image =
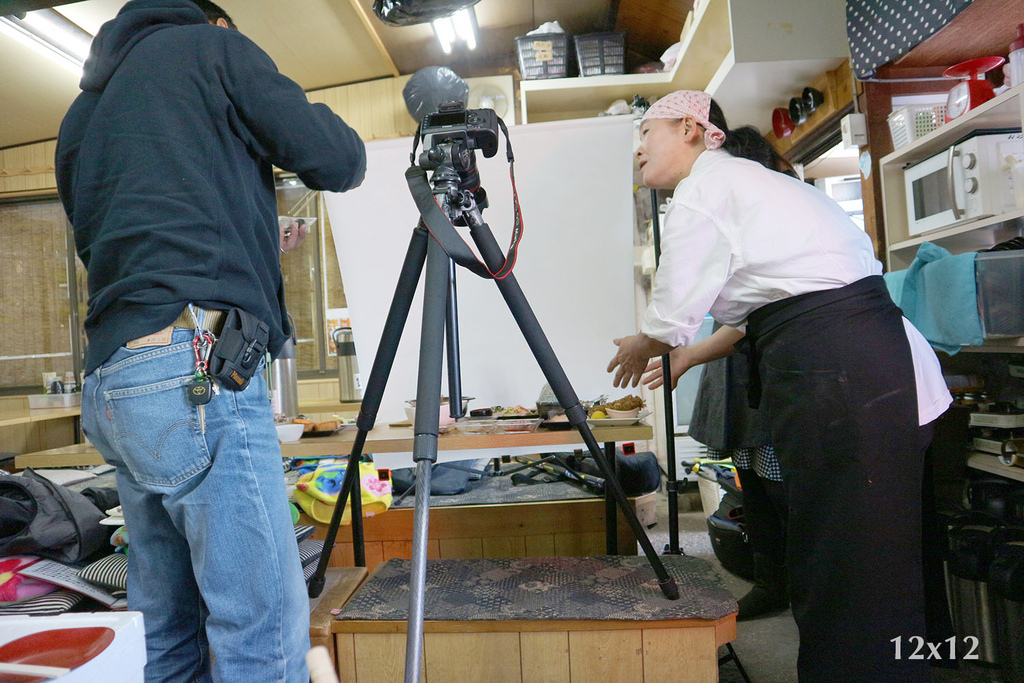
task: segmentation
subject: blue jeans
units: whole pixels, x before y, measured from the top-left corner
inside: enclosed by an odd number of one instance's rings
[[[281,455],[263,374],[258,372],[244,392],[222,390],[205,406],[205,434],[201,432],[198,409],[187,401],[185,386],[195,372],[191,330],[175,328],[170,345],[137,349],[121,348],[83,381],[82,428],[109,464],[116,466],[118,490],[129,533],[128,608],[144,613],[147,649],[146,682],[215,681],[254,683],[258,681],[308,682],[309,677],[304,658],[309,648],[309,608],[284,486]]]

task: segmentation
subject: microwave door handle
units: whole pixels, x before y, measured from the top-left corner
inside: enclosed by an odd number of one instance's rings
[[[958,219],[966,214],[966,210],[959,208],[957,201],[954,173],[954,159],[960,156],[960,152],[952,145],[948,151],[946,170],[946,174],[947,186],[954,218]]]

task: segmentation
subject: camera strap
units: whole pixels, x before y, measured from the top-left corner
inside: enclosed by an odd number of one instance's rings
[[[447,214],[443,211],[435,198],[427,178],[426,171],[414,163],[406,172],[407,183],[421,216],[423,225],[445,251],[455,262],[481,277],[499,280],[503,279],[512,273],[517,258],[518,248],[524,232],[524,228],[514,174],[514,157],[507,129],[502,119],[498,118],[498,123],[506,139],[506,151],[509,164],[514,207],[514,222],[510,245],[503,264],[497,271],[491,271],[489,267],[479,259],[455,228]],[[416,146],[420,136],[417,129],[411,159],[415,159]]]

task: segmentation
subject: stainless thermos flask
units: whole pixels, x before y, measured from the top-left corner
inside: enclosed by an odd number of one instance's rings
[[[361,400],[357,389],[356,378],[358,367],[351,327],[343,327],[335,330],[332,335],[336,350],[338,361],[339,385],[339,397],[341,402],[348,402]]]
[[[297,380],[297,370],[294,321],[292,327],[292,335],[286,340],[277,357],[270,365],[270,382],[271,400],[275,419],[281,419],[289,421],[299,415]]]

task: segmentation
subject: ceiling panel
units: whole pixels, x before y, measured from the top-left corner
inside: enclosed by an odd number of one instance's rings
[[[429,24],[406,27],[387,26],[372,14],[372,0],[218,0],[244,34],[251,38],[270,55],[282,72],[309,90],[409,73],[430,65],[446,65],[465,78],[512,72],[516,66],[515,38],[547,21],[558,20],[567,32],[574,35],[607,30],[614,25],[613,10],[642,0],[481,0],[475,7],[480,29],[479,49],[471,52],[457,47],[452,56],[442,53]],[[78,77],[4,36],[0,37],[0,100],[4,111],[0,119],[0,148],[56,137],[63,114],[78,93]],[[119,11],[125,0],[88,0],[73,3],[40,0],[34,4],[52,6],[92,34]],[[690,0],[657,0],[658,13]],[[639,11],[639,15],[660,25],[661,19]],[[644,33],[647,29],[630,25],[625,28]],[[658,55],[672,42],[657,46]],[[679,35],[675,27],[668,33]]]
[[[80,76],[72,71],[55,63],[31,49],[4,35],[0,35],[0,102],[0,147],[55,138],[63,115],[79,92],[78,85]]]

